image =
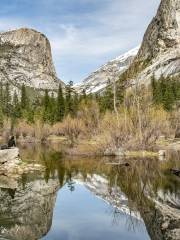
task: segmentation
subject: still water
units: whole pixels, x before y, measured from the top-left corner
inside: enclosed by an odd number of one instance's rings
[[[22,176],[17,180],[0,176],[0,239],[19,240],[33,240],[37,239],[50,240],[115,240],[119,239],[128,240],[168,239],[169,234],[171,235],[172,226],[164,230],[159,227],[163,224],[164,214],[171,208],[175,211],[175,215],[171,214],[172,218],[180,213],[180,184],[179,177],[172,175],[168,169],[175,167],[180,167],[179,155],[175,154],[167,160],[161,161],[157,159],[134,159],[128,160],[131,166],[113,165],[108,163],[120,161],[119,159],[101,158],[79,158],[63,157],[60,152],[54,150],[41,147],[21,149],[21,156],[25,162],[38,162],[44,166],[45,170],[41,172],[31,173]],[[173,225],[177,229],[176,219],[173,219]]]

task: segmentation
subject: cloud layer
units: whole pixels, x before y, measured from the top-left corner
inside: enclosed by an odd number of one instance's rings
[[[11,29],[22,27],[29,27],[34,28],[46,34],[51,43],[54,61],[58,75],[62,80],[67,81],[72,80],[76,82],[80,81],[90,73],[110,59],[116,57],[122,53],[140,44],[145,30],[155,13],[161,0],[153,0],[149,1],[141,0],[68,0],[38,0],[34,1],[24,0],[1,0],[0,17],[0,31],[5,31]]]

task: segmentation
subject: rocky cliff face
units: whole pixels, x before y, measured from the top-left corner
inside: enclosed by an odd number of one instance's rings
[[[79,92],[83,90],[83,89],[86,90],[86,93],[95,93],[101,91],[106,87],[110,80],[111,81],[118,80],[120,74],[122,74],[129,67],[137,53],[139,49],[139,47],[137,47],[120,56],[104,65],[94,72],[89,76],[81,83],[77,85],[76,84],[76,88]]]
[[[1,177],[0,180],[0,216],[1,220],[0,227],[0,239],[26,240],[35,239],[39,239],[46,234],[49,230],[51,226],[54,206],[57,192],[59,188],[59,182],[57,178],[53,179],[49,179],[48,184],[43,178],[39,177],[40,178],[35,180],[31,179],[23,186],[23,184],[18,183],[14,187],[14,183],[10,186],[5,187],[3,181],[3,189],[1,186]]]
[[[141,64],[145,64],[147,67],[140,71],[136,79],[140,84],[143,83],[148,84],[151,76],[154,74],[157,79],[162,75],[166,76],[164,77],[178,75],[180,72],[180,0],[162,0],[156,15],[148,27],[146,32],[140,49],[134,62]]]
[[[143,42],[138,54],[137,58],[140,60],[150,60],[157,57],[159,54],[163,54],[168,51],[174,49],[178,50],[178,49],[180,45],[180,1],[178,0],[162,0],[156,15],[153,19],[148,28],[144,36]]]
[[[42,34],[34,30],[30,29],[23,28],[21,29],[0,33],[0,82],[8,82],[12,85],[18,87],[24,84],[27,86],[37,89],[51,89],[49,90],[57,89],[59,83],[52,60],[50,43],[46,37]]]

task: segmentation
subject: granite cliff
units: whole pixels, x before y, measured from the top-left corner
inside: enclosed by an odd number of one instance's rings
[[[59,83],[53,63],[52,58],[51,51],[51,47],[49,42],[47,38],[43,34],[32,29],[22,28],[21,29],[0,33],[0,81],[4,83],[9,82],[13,86],[17,88],[23,84],[32,88],[40,90],[45,89],[53,90],[58,88]]]
[[[134,68],[135,76],[133,80],[141,84],[149,84],[151,76],[154,75],[158,79],[162,75],[165,77],[170,76],[174,76],[179,75],[180,71],[180,0],[161,0],[161,2],[156,15],[152,20],[145,33],[142,44],[138,53],[130,69]]]

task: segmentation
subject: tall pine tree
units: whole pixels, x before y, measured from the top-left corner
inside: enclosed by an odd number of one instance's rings
[[[56,108],[56,121],[62,121],[64,117],[65,113],[65,102],[64,98],[61,83],[59,86],[57,99]]]

